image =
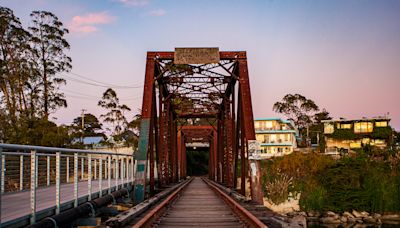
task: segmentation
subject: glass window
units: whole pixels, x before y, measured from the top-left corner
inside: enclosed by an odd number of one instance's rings
[[[256,121],[255,124],[255,130],[259,130],[260,128],[260,121]]]
[[[359,122],[354,124],[354,132],[357,133],[369,133],[373,131],[373,123],[371,122]]]
[[[388,126],[388,122],[386,121],[378,121],[380,122],[375,122],[375,126],[378,127],[387,127]]]
[[[334,131],[334,125],[329,123],[325,123],[324,128],[324,133],[327,134],[332,134]]]
[[[343,129],[351,129],[351,124],[349,123],[345,124],[341,124],[340,128]]]
[[[361,148],[361,142],[359,141],[355,142],[350,143],[350,148]]]

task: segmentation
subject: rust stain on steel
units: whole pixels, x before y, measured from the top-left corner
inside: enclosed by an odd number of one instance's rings
[[[214,63],[218,63],[220,60],[219,52],[219,48],[175,48],[174,60],[174,64],[201,64]]]

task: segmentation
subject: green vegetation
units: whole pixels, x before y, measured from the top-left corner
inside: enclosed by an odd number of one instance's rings
[[[266,195],[272,202],[277,203],[284,202],[286,195],[301,193],[300,202],[301,209],[307,211],[332,211],[339,212],[355,210],[374,212],[396,212],[400,211],[400,155],[398,151],[397,153],[359,153],[355,156],[348,156],[336,161],[331,157],[314,153],[307,154],[297,153],[262,162],[263,172],[263,184]],[[276,180],[281,176],[285,176],[291,180],[291,183],[276,196]]]

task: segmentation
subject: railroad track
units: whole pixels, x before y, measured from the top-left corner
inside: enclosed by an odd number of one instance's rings
[[[137,218],[125,224],[124,227],[267,227],[263,223],[248,211],[213,184],[213,183],[206,179],[195,177],[188,181],[178,188],[161,202],[155,206],[149,211],[143,214],[141,218]]]

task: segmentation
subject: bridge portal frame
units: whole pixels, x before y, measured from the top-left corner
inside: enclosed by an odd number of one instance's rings
[[[248,140],[255,140],[255,134],[246,51],[219,52],[220,61],[230,61],[234,64],[230,71],[230,77],[222,78],[228,82],[225,90],[221,97],[222,101],[219,105],[219,112],[189,112],[173,112],[178,107],[171,103],[171,97],[175,95],[169,91],[163,80],[164,72],[159,62],[165,60],[174,61],[174,52],[148,52],[147,55],[140,130],[140,134],[138,150],[135,155],[137,166],[134,190],[134,199],[136,203],[142,202],[147,194],[153,195],[155,187],[155,164],[157,167],[158,185],[162,186],[171,183],[177,182],[180,178],[184,178],[185,172],[178,174],[178,170],[185,170],[182,166],[187,164],[178,161],[182,158],[182,142],[182,135],[179,133],[177,119],[182,118],[215,118],[216,120],[212,143],[215,148],[215,161],[211,163],[211,179],[221,183],[231,188],[237,187],[237,176],[241,176],[241,183],[240,190],[244,195],[246,178],[250,176],[251,197],[254,202],[263,204],[263,196],[260,179],[260,168],[259,161],[249,159]],[[241,175],[236,172],[240,156]],[[145,180],[149,168],[149,181]],[[217,64],[228,71],[221,62]],[[237,92],[234,90],[238,82]],[[158,88],[158,101],[156,90]]]

